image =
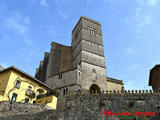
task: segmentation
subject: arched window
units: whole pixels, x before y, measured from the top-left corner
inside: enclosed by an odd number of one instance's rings
[[[20,84],[21,82],[19,77],[17,78],[16,79],[15,88],[19,88],[18,89],[20,88]]]
[[[94,84],[92,84],[90,88],[90,92],[91,94],[94,93],[92,94],[97,93],[101,93],[100,87],[98,85]]]

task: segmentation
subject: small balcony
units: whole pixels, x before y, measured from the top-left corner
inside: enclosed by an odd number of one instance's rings
[[[33,97],[34,93],[32,90],[28,89],[27,88],[25,95],[27,95],[29,97]]]

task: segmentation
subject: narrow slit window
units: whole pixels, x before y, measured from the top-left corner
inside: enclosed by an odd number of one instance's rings
[[[63,74],[59,75],[59,79],[62,79],[62,75]]]
[[[63,95],[65,95],[65,91],[66,92],[64,88],[63,90]]]

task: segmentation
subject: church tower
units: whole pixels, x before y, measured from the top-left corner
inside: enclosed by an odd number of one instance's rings
[[[104,50],[102,38],[101,24],[98,22],[88,18],[84,16],[82,16],[74,28],[72,32],[72,40],[71,44],[72,50],[72,66],[75,67],[78,65],[80,65],[82,70],[81,77],[81,79],[76,82],[82,86],[82,89],[90,90],[90,92],[97,92],[106,91],[107,87],[106,80],[106,68],[105,63]]]
[[[72,31],[72,37],[71,46],[66,46],[58,43],[52,42],[51,44],[51,48],[50,52],[46,52],[44,58],[44,60],[40,62],[40,66],[36,69],[36,73],[35,77],[46,84],[60,92],[62,96],[67,95],[69,91],[73,91],[86,90],[91,92],[92,93],[99,93],[107,90],[110,91],[117,90],[122,91],[123,89],[123,81],[108,77],[107,78],[106,71],[105,58],[104,53],[104,49],[102,37],[101,24],[98,22],[84,16],[81,16],[81,17]]]

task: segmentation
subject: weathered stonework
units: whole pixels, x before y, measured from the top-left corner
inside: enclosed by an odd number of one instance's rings
[[[58,90],[61,94],[61,95],[65,95],[68,91],[76,91],[89,90],[92,92],[100,92],[108,90],[107,87],[107,80],[105,60],[103,42],[102,37],[101,24],[98,22],[94,20],[88,18],[84,16],[82,16],[74,28],[72,32],[72,37],[71,46],[66,46],[53,42],[51,44],[51,48],[50,53],[45,53],[44,60],[40,62],[40,64],[39,69],[36,70],[36,74],[35,77],[44,82],[48,85]],[[116,86],[120,86],[116,88],[111,88],[114,89],[122,90],[123,83],[121,80]],[[115,84],[115,82],[112,83]]]
[[[75,95],[71,96],[68,96],[66,99],[66,104],[65,109],[67,118],[70,120],[76,120],[80,119],[81,120],[85,119],[92,120],[106,120],[111,116],[103,116],[103,111],[105,110],[115,112],[120,112],[131,111],[132,113],[138,111],[136,110],[143,112],[148,112],[152,111],[156,112],[158,118],[159,114],[160,115],[158,111],[157,112],[158,101],[157,94],[149,93],[138,93],[140,92],[135,93],[131,93],[131,91],[129,92],[124,93],[120,93],[114,92],[116,93],[110,93],[99,95],[90,95],[86,93],[79,93],[76,97]]]
[[[10,115],[8,116],[15,115],[24,114],[28,114],[35,113],[47,110],[51,109],[50,108],[44,105],[39,104],[35,104],[21,103],[14,103],[10,104],[10,102],[6,101],[8,102],[0,102],[0,116],[6,116]]]
[[[0,117],[1,120],[65,120],[64,113],[65,112],[53,110],[46,110],[46,111],[34,113],[26,114],[17,115],[7,116]]]
[[[96,94],[90,94],[89,92],[85,91],[83,92],[69,92],[65,100],[65,108],[63,111],[53,110],[54,111],[49,110],[32,114],[27,114],[10,116],[10,117],[5,116],[6,119],[7,117],[7,120],[54,120],[114,120],[121,120],[116,116],[103,116],[104,109],[105,110],[115,112],[126,112],[126,111],[134,113],[137,111],[142,112],[149,112],[151,111],[156,112],[156,116],[148,116],[146,117],[151,119],[149,120],[159,120],[160,115],[160,111],[157,110],[158,102],[158,94],[153,94],[152,92],[142,91],[127,91],[123,93],[114,92],[114,93],[107,92],[107,94],[100,94],[102,95]]]

